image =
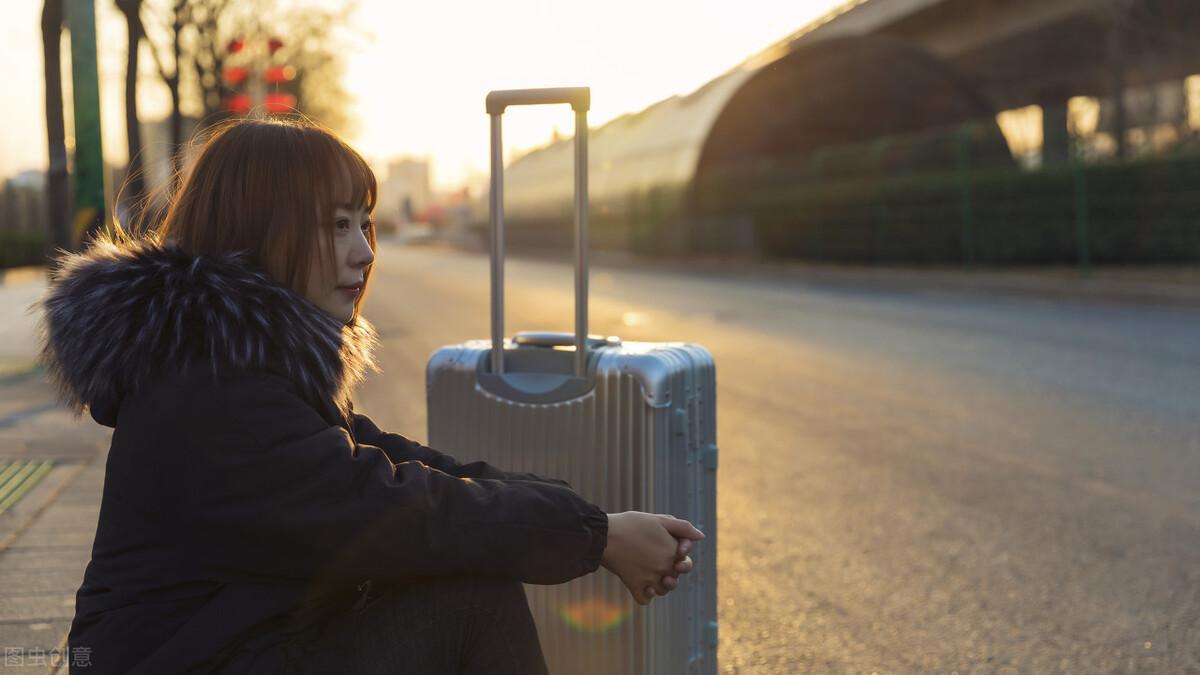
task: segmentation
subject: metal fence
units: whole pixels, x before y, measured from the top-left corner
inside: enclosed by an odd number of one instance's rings
[[[729,227],[740,220],[751,220],[760,252],[769,256],[848,262],[883,262],[991,264],[1072,262],[1084,269],[1096,262],[1166,262],[1200,260],[1200,155],[1186,142],[1167,152],[1125,160],[1108,159],[1086,162],[1076,153],[1067,161],[1030,170],[1019,167],[1005,147],[991,141],[986,122],[817,151],[786,162],[757,162],[725,167],[696,181],[688,210]]]

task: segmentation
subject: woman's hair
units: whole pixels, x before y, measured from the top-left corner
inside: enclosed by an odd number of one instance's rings
[[[327,251],[324,263],[333,266],[334,208],[340,206],[373,212],[377,198],[377,180],[362,157],[328,129],[298,116],[260,119],[236,119],[217,124],[204,133],[198,153],[169,204],[164,220],[151,236],[159,243],[170,239],[192,254],[215,255],[237,250],[248,251],[250,262],[302,295],[315,256]],[[367,291],[372,265],[364,271],[363,287],[355,303],[355,317]],[[367,237],[373,251],[377,243],[373,225]]]

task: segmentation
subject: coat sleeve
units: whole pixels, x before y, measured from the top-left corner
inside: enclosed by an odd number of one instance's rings
[[[454,457],[395,433],[381,431],[367,415],[353,413],[354,433],[358,442],[380,447],[394,463],[416,459],[447,474],[462,478],[535,481],[552,483],[572,488],[567,481],[555,478],[544,477],[533,473],[505,471],[483,461],[459,463]]]
[[[329,424],[299,396],[288,379],[266,374],[241,377],[236,383],[188,388],[187,404],[170,406],[178,412],[170,427],[186,430],[179,447],[163,447],[162,452],[186,452],[179,540],[192,559],[209,569],[298,578],[405,578],[448,575],[498,576],[535,584],[559,584],[597,570],[607,542],[608,515],[563,484],[453,475],[415,458],[393,462],[379,446],[361,443],[356,446],[344,427]]]

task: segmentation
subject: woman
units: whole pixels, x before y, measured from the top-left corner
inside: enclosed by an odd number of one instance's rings
[[[351,405],[350,390],[374,365],[375,331],[359,312],[374,262],[376,181],[363,159],[334,135],[308,122],[244,120],[221,125],[207,139],[158,230],[145,236],[101,236],[85,252],[62,256],[45,299],[43,363],[72,409],[114,429],[93,555],[78,593],[68,647],[88,650],[86,673],[285,672],[538,673],[547,670],[521,583],[559,584],[604,567],[620,577],[640,605],[672,589],[691,566],[687,547],[704,535],[682,519],[637,512],[606,514],[559,480],[501,470],[483,462],[465,463],[377,426]]]

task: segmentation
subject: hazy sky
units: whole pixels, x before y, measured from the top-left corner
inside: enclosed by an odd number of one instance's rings
[[[484,95],[491,89],[579,85],[592,87],[592,127],[676,93],[687,93],[842,2],[838,0],[614,0],[584,3],[567,0],[536,0],[405,2],[397,0],[361,0],[354,24],[364,36],[346,53],[348,105],[359,124],[347,140],[381,169],[385,159],[399,155],[432,156],[435,187],[454,187],[472,175],[486,172],[488,156],[488,119],[484,110]],[[40,24],[41,0],[5,0],[0,3],[0,40],[8,101],[0,113],[0,177],[25,169],[45,169],[46,157]],[[97,0],[105,157],[111,162],[124,164],[123,77],[126,38],[123,19],[110,0]],[[505,115],[505,147],[515,149],[544,144],[556,126],[569,135],[574,119],[568,106],[516,109]],[[151,73],[152,64],[146,56],[140,106],[145,120],[166,114],[166,90]],[[340,5],[336,0],[293,0],[293,4]]]

